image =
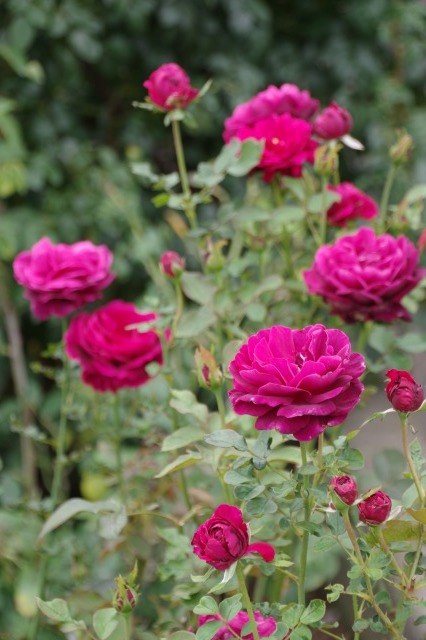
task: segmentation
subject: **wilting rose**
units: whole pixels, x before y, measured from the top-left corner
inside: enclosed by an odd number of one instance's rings
[[[340,195],[341,197],[340,201],[333,203],[327,211],[327,219],[329,224],[340,227],[345,227],[349,221],[359,218],[366,219],[374,218],[379,212],[379,208],[375,201],[352,184],[348,182],[344,182],[335,187],[331,185],[327,186],[329,190]]]
[[[238,137],[238,132],[241,128],[254,125],[258,120],[274,114],[279,115],[287,113],[296,118],[306,120],[310,120],[319,107],[319,101],[311,97],[309,91],[299,89],[296,85],[290,84],[284,84],[279,87],[271,85],[266,89],[256,95],[248,101],[237,106],[231,116],[225,120],[225,130],[223,136],[225,141],[229,142],[232,137]]]
[[[336,494],[341,501],[346,505],[350,506],[354,503],[358,496],[358,492],[356,480],[351,477],[347,475],[342,476],[336,476],[332,478],[329,484],[329,489],[332,494]]]
[[[164,274],[171,278],[175,278],[183,272],[185,268],[185,259],[177,253],[173,251],[166,251],[161,255],[159,263],[160,267]]]
[[[313,125],[315,134],[325,140],[329,140],[339,138],[349,133],[353,125],[352,117],[348,111],[335,102],[332,102],[329,106],[322,111],[315,119]]]
[[[53,244],[49,238],[43,237],[30,250],[20,253],[13,262],[14,275],[17,282],[25,287],[25,297],[30,300],[32,313],[40,320],[45,320],[51,316],[64,317],[90,302],[100,299],[103,291],[115,277],[110,270],[113,258],[109,248],[103,245],[97,246],[88,241],[78,242],[70,245],[64,244]]]
[[[155,321],[157,317],[155,313],[139,313],[132,304],[120,300],[116,300],[90,313],[82,313],[71,320],[70,326],[65,336],[66,351],[71,358],[78,360],[82,368],[82,380],[98,391],[116,391],[121,388],[130,387],[137,387],[149,381],[153,375],[147,372],[147,366],[152,363],[163,364],[163,353],[160,339],[156,331],[131,328],[135,325],[141,325]]]
[[[185,71],[178,65],[174,63],[167,63],[155,70],[143,84],[148,90],[150,100],[159,107],[167,111],[179,108],[185,108],[198,96],[199,91],[191,87],[189,78]]]
[[[412,412],[418,410],[422,404],[424,399],[424,392],[422,386],[416,382],[409,372],[402,370],[391,369],[385,374],[390,380],[386,386],[386,394],[394,409],[403,412]]]
[[[396,238],[388,234],[376,235],[372,229],[363,227],[356,234],[341,237],[332,245],[322,246],[316,253],[312,267],[303,274],[309,293],[321,296],[330,305],[332,313],[339,315],[346,322],[364,321],[369,320],[389,322],[399,319],[410,320],[410,315],[401,303],[403,297],[413,290],[426,274],[426,270],[419,267],[419,253],[410,240],[403,236]]]
[[[335,426],[342,423],[348,414],[359,401],[363,386],[359,379],[366,367],[361,354],[351,352],[351,346],[348,338],[344,332],[317,324],[300,330],[277,326],[262,330],[248,339],[228,367],[233,379],[233,389],[228,393],[236,414],[257,416],[255,427],[260,430],[275,429],[285,434],[291,434],[300,441],[309,441],[316,437],[328,426]]]
[[[240,128],[236,134],[237,138],[241,140],[252,138],[265,141],[263,153],[257,169],[263,169],[265,181],[271,181],[276,173],[297,177],[301,176],[302,166],[305,162],[314,163],[314,150],[318,145],[311,137],[312,129],[311,125],[303,120],[294,118],[288,114],[272,115],[257,121],[253,125]]]
[[[381,524],[387,519],[390,513],[392,506],[391,498],[385,493],[381,491],[378,491],[359,503],[358,506],[359,517],[362,522],[372,526]]]
[[[275,555],[275,550],[270,544],[262,542],[249,544],[249,534],[247,524],[243,521],[242,513],[238,508],[227,504],[221,504],[210,518],[198,528],[192,539],[193,551],[198,557],[219,570],[225,570],[241,558],[252,552],[259,553],[265,561],[269,562],[273,560]]]
[[[249,621],[248,613],[244,611],[240,611],[235,617],[230,620],[213,635],[212,640],[230,640],[240,636],[245,640],[253,640],[253,633],[241,636],[242,630]],[[255,611],[254,616],[258,632],[260,638],[266,638],[272,635],[276,631],[277,625],[275,620],[272,616],[264,618],[259,612]],[[198,617],[198,628],[209,622],[215,620],[221,620],[220,615],[204,615]]]

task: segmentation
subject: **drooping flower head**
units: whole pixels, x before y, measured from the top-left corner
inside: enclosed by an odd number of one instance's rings
[[[115,275],[110,271],[113,257],[108,247],[103,245],[97,246],[89,241],[78,242],[73,244],[53,244],[49,238],[43,237],[28,251],[24,251],[17,255],[13,263],[14,276],[18,283],[24,286],[26,298],[30,300],[32,313],[41,321],[53,316],[64,317],[87,304],[101,298],[103,290],[111,283]]]
[[[248,528],[242,517],[242,513],[237,507],[225,504],[218,507],[210,518],[198,528],[192,539],[193,551],[199,558],[217,569],[222,571],[227,569],[238,560],[250,553],[259,553],[265,561],[269,562],[273,560],[275,555],[275,550],[270,544],[262,542],[250,544]]]
[[[167,63],[155,70],[143,84],[148,90],[150,100],[161,109],[168,111],[179,108],[184,109],[198,96],[199,91],[191,87],[189,78],[185,71],[178,65],[174,63]]]
[[[302,165],[306,162],[313,164],[314,160],[314,151],[319,144],[311,138],[312,128],[308,122],[293,117],[288,114],[278,115],[273,114],[257,121],[253,125],[241,127],[234,136],[241,140],[252,138],[259,140],[264,140],[264,148],[262,156],[257,168],[263,170],[264,180],[270,182],[276,173],[290,176],[299,177],[302,172]]]
[[[82,313],[72,319],[65,337],[66,350],[69,356],[79,362],[82,368],[82,378],[85,383],[102,392],[111,391],[115,392],[121,388],[141,386],[149,381],[152,376],[146,369],[152,363],[163,364],[163,351],[158,333],[154,329],[140,330],[133,325],[151,324],[158,317],[154,312],[140,314],[132,304],[120,300],[116,300],[90,313]]]
[[[330,140],[339,138],[349,133],[353,125],[352,117],[348,111],[335,102],[332,102],[329,106],[322,111],[315,119],[313,125],[315,134],[324,140]]]
[[[327,220],[329,224],[340,227],[345,227],[349,221],[360,218],[365,219],[371,219],[377,216],[379,212],[379,208],[375,201],[350,182],[344,182],[335,187],[331,185],[327,186],[329,190],[338,194],[341,196],[340,201],[333,203],[327,211]]]
[[[381,491],[378,491],[373,494],[358,504],[359,519],[366,524],[373,526],[376,526],[386,521],[390,514],[392,506],[391,498],[385,493]]]
[[[248,339],[228,367],[233,379],[233,389],[228,393],[236,414],[257,416],[255,427],[260,430],[275,429],[284,434],[291,434],[300,441],[309,441],[324,431],[327,426],[335,426],[342,423],[348,414],[359,401],[363,386],[359,380],[366,367],[361,354],[351,352],[351,346],[348,338],[344,332],[336,329],[327,329],[322,325],[318,324],[298,330],[278,325],[262,330]]]
[[[253,633],[241,636],[242,630],[249,621],[249,617],[247,611],[241,611],[225,624],[219,628],[212,638],[212,640],[230,640],[240,636],[245,640],[253,640]],[[272,616],[265,618],[256,610],[254,616],[258,632],[260,638],[268,638],[276,631],[277,625],[275,620]],[[198,617],[198,626],[199,628],[208,622],[215,620],[221,620],[220,615],[204,615]]]
[[[300,89],[296,85],[287,83],[279,87],[271,85],[266,89],[260,92],[248,101],[237,106],[230,117],[225,120],[225,130],[223,135],[225,142],[229,142],[233,137],[238,137],[238,131],[243,128],[252,126],[259,120],[272,115],[280,115],[286,113],[296,118],[309,121],[318,109],[319,105],[319,101],[311,97],[309,91]]]
[[[408,371],[392,369],[385,374],[390,379],[386,386],[386,394],[394,409],[403,412],[412,412],[418,410],[422,404],[424,399],[424,392],[422,386],[416,382]]]
[[[322,296],[331,308],[331,312],[338,315],[346,322],[364,321],[368,320],[391,322],[398,319],[411,320],[409,313],[401,303],[403,297],[413,290],[426,274],[426,270],[419,267],[419,253],[409,239],[402,235],[396,238],[388,234],[376,235],[372,229],[363,227],[355,234],[339,238],[334,244],[322,246],[316,253],[312,267],[303,274],[309,293]]]

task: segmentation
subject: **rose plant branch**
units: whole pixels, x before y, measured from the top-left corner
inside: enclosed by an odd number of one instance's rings
[[[304,605],[305,603],[305,583],[307,563],[307,559],[310,534],[308,528],[305,527],[303,532],[300,555],[299,568],[298,593],[298,603]],[[303,476],[303,493],[304,515],[304,524],[308,526],[310,518],[311,506],[310,489],[309,476],[305,474]],[[303,466],[307,465],[307,447],[305,442],[301,442],[302,467]]]
[[[239,587],[245,607],[249,616],[250,621],[251,625],[251,629],[255,640],[260,640],[257,625],[254,616],[253,608],[251,602],[250,597],[248,592],[245,580],[244,573],[241,563],[237,561],[236,571]]]
[[[402,412],[398,412],[401,425],[402,438],[403,450],[406,461],[410,470],[411,475],[417,490],[417,492],[421,508],[423,508],[425,501],[425,491],[417,472],[411,453],[408,438],[408,427],[409,429],[407,413]]]
[[[196,211],[192,200],[192,195],[190,187],[186,165],[179,121],[173,117],[171,124],[174,143],[179,172],[183,193],[185,197],[185,211],[189,222],[193,230],[197,225]]]

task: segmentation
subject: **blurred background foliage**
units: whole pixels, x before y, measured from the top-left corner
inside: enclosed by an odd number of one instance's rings
[[[359,0],[355,2],[298,0],[295,4],[274,0],[37,0],[3,0],[1,7],[0,46],[0,260],[0,447],[3,464],[13,470],[0,480],[0,499],[5,507],[18,503],[20,495],[18,468],[18,435],[10,432],[10,415],[24,415],[28,405],[44,426],[57,418],[60,391],[28,365],[21,373],[12,370],[7,353],[6,329],[21,327],[28,364],[37,360],[48,343],[60,339],[60,325],[53,321],[40,324],[30,317],[28,304],[11,276],[11,261],[45,234],[55,240],[69,243],[84,239],[107,244],[114,252],[117,278],[107,295],[137,301],[147,289],[151,268],[165,248],[179,249],[179,241],[164,220],[164,212],[152,206],[151,194],[130,171],[130,161],[149,161],[163,174],[176,169],[170,130],[164,128],[161,117],[131,108],[132,101],[145,99],[143,82],[156,67],[172,60],[186,69],[197,89],[212,77],[213,88],[193,110],[198,127],[184,132],[188,168],[219,153],[224,120],[235,106],[271,84],[294,83],[320,99],[323,107],[335,99],[354,115],[353,135],[366,145],[368,154],[344,150],[341,180],[352,180],[378,199],[388,167],[388,150],[398,128],[406,128],[417,145],[410,163],[398,176],[393,197],[399,198],[409,186],[423,181],[426,170],[426,3],[421,0]],[[11,596],[0,589],[0,609],[6,612]],[[18,407],[19,379],[27,397]],[[16,577],[11,574],[5,582],[11,587]],[[37,519],[27,526],[38,529]],[[15,527],[22,527],[19,515]]]

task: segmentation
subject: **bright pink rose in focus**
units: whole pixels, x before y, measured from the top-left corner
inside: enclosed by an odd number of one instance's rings
[[[375,201],[352,184],[348,182],[344,182],[335,187],[331,185],[327,186],[329,190],[338,194],[341,196],[341,200],[332,204],[327,211],[327,219],[329,224],[340,227],[345,227],[349,221],[360,218],[365,219],[371,219],[378,215],[379,208]]]
[[[169,111],[179,108],[185,108],[198,96],[199,91],[191,87],[189,78],[185,71],[178,65],[174,63],[167,63],[155,70],[143,84],[148,90],[150,100],[156,105],[162,109]]]
[[[386,386],[386,393],[389,400],[395,410],[403,412],[410,412],[417,411],[423,403],[424,397],[424,392],[422,386],[418,384],[408,371],[392,369],[386,372],[386,376],[390,379]]]
[[[359,519],[363,522],[371,526],[376,526],[387,520],[390,514],[392,506],[391,498],[385,493],[381,491],[378,491],[359,503],[358,505]]]
[[[312,129],[311,125],[303,120],[294,118],[288,114],[272,115],[257,121],[253,125],[240,128],[235,136],[240,140],[253,139],[266,141],[261,159],[257,168],[263,169],[265,181],[270,182],[276,173],[297,177],[301,175],[303,162],[314,163],[314,150],[319,144],[311,138]]]
[[[341,424],[349,413],[359,401],[363,386],[359,379],[366,367],[361,354],[351,352],[351,346],[348,338],[344,332],[317,324],[300,330],[277,326],[262,330],[248,339],[228,367],[233,379],[233,389],[228,393],[236,414],[257,416],[255,427],[261,430],[276,429],[284,434],[292,434],[298,441],[310,441],[324,431],[326,427]]]
[[[253,633],[242,636],[241,633],[244,627],[249,621],[248,613],[244,611],[240,611],[235,617],[230,620],[213,635],[212,640],[229,640],[241,637],[245,640],[253,640]],[[271,616],[265,619],[259,612],[255,611],[254,616],[258,632],[260,638],[266,638],[275,633],[277,625],[275,619]],[[198,617],[198,628],[211,621],[216,620],[221,620],[220,615],[204,615]]]
[[[323,245],[316,253],[312,267],[303,274],[309,293],[321,296],[331,307],[332,313],[339,315],[346,322],[371,320],[389,322],[399,319],[410,320],[410,315],[401,303],[403,297],[413,290],[426,274],[426,270],[418,267],[419,254],[414,245],[404,236],[394,237],[388,234],[376,235],[372,229],[363,226],[356,234],[341,237],[332,245]]]
[[[290,84],[284,84],[279,87],[271,85],[266,89],[256,95],[248,101],[237,106],[230,117],[225,120],[225,129],[223,136],[225,142],[229,142],[232,137],[238,137],[238,132],[241,128],[254,125],[258,120],[274,114],[279,115],[287,113],[296,118],[304,120],[310,120],[319,107],[319,101],[311,97],[309,91],[299,89],[296,85]]]
[[[98,391],[116,391],[122,388],[140,386],[148,382],[152,377],[145,368],[152,363],[163,364],[163,353],[160,338],[155,330],[139,331],[131,326],[155,321],[157,316],[154,312],[140,314],[132,304],[120,300],[116,300],[90,313],[82,313],[72,319],[65,337],[66,351],[71,358],[79,361],[82,368],[82,378],[84,382]]]
[[[160,267],[164,274],[171,278],[175,278],[183,272],[185,268],[185,262],[184,258],[177,253],[173,251],[166,251],[161,255],[159,263]]]
[[[353,125],[352,117],[348,111],[335,102],[332,102],[329,106],[322,111],[315,119],[313,124],[314,132],[316,135],[325,140],[329,140],[339,138],[349,133]]]
[[[271,562],[275,556],[275,550],[270,544],[262,542],[249,544],[249,534],[247,524],[243,521],[242,512],[236,507],[224,504],[218,507],[210,518],[198,528],[192,539],[193,551],[199,558],[217,569],[222,571],[227,569],[238,560],[250,553],[259,553],[266,562]]]
[[[43,237],[29,251],[25,251],[16,256],[13,263],[14,276],[17,282],[26,288],[25,297],[30,300],[32,313],[40,320],[45,320],[52,316],[64,317],[85,305],[102,297],[102,292],[111,282],[115,276],[110,270],[113,258],[109,248],[103,245],[97,246],[89,241],[78,242],[70,245],[64,244],[53,244],[49,238]]]

